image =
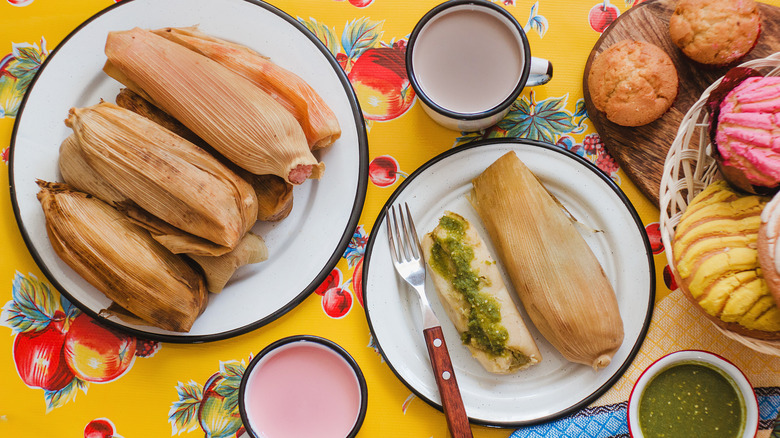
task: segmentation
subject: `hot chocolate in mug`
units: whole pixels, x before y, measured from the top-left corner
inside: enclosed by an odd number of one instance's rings
[[[529,44],[523,28],[511,14],[501,7],[488,1],[478,0],[450,0],[431,9],[416,25],[408,42],[406,54],[406,67],[410,82],[426,112],[434,121],[447,128],[466,132],[482,130],[496,123],[505,117],[510,107],[525,87],[546,84],[552,77],[552,64],[546,59],[531,57]]]

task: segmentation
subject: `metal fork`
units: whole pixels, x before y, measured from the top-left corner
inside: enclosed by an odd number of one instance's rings
[[[470,426],[439,320],[435,315],[425,294],[426,271],[421,247],[408,204],[404,202],[404,208],[397,208],[401,212],[397,216],[395,206],[387,207],[386,214],[387,234],[393,263],[399,275],[417,291],[423,317],[423,332],[437,385],[450,432],[453,438],[463,438],[472,437]]]

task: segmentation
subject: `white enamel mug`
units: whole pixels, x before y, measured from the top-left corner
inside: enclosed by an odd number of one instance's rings
[[[511,14],[496,4],[482,0],[450,0],[435,7],[423,16],[411,33],[406,50],[406,69],[411,84],[428,115],[439,124],[450,129],[469,132],[481,130],[493,125],[505,117],[510,107],[525,87],[546,84],[552,77],[552,64],[546,59],[531,57],[529,44],[523,28]]]

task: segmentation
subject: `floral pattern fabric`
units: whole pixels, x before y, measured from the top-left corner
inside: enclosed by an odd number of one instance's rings
[[[270,0],[272,4],[296,18],[325,44],[346,74],[357,95],[370,136],[369,189],[360,222],[341,260],[322,285],[295,309],[269,325],[231,339],[206,344],[184,345],[148,341],[102,326],[53,289],[33,261],[16,226],[8,190],[0,192],[0,307],[0,380],[0,436],[82,436],[86,438],[172,436],[239,437],[246,433],[238,412],[238,393],[242,375],[254,355],[272,341],[294,334],[314,334],[335,340],[356,358],[369,382],[369,410],[359,436],[448,437],[442,414],[412,394],[390,371],[370,334],[363,310],[362,293],[363,254],[376,216],[393,190],[420,165],[440,152],[483,138],[520,137],[556,144],[592,162],[624,190],[644,221],[655,255],[659,308],[672,309],[653,320],[656,327],[682,320],[669,312],[687,313],[674,291],[657,231],[658,210],[641,195],[610,155],[587,117],[581,87],[581,73],[592,45],[619,15],[643,0],[573,2],[561,0],[493,0],[523,23],[534,55],[551,59],[557,75],[547,85],[524,90],[503,120],[478,134],[444,130],[426,117],[405,73],[406,44],[415,22],[439,0],[320,0],[313,2]],[[0,179],[8,182],[11,131],[26,91],[51,50],[83,21],[116,2],[112,0],[0,0]],[[578,413],[549,423],[511,430],[473,426],[474,437],[626,437],[626,389],[636,377],[634,368],[598,402]],[[761,435],[770,436],[780,404],[780,378],[761,374],[762,365],[780,369],[776,360],[765,358],[749,365],[761,376],[755,389],[761,405]],[[688,346],[667,342],[671,332],[658,329],[652,346],[633,368],[653,354]],[[755,354],[747,350],[732,354]]]

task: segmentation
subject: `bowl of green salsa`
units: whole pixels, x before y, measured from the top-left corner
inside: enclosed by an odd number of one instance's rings
[[[628,424],[631,438],[683,438],[696,437],[719,438],[753,438],[757,434],[759,418],[757,399],[752,386],[740,369],[726,359],[709,352],[697,350],[683,350],[666,355],[649,366],[638,379],[631,393],[628,403]]]

